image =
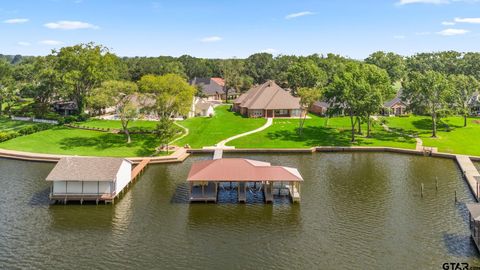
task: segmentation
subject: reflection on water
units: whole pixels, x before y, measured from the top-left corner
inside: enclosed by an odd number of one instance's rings
[[[236,189],[222,188],[219,204],[188,204],[188,186],[185,181],[192,162],[211,157],[201,155],[190,158],[181,164],[152,165],[122,198],[113,205],[52,205],[48,200],[49,185],[43,180],[54,165],[41,163],[0,160],[0,262],[0,268],[118,268],[259,269],[316,269],[320,268],[367,269],[401,268],[405,269],[440,268],[444,262],[457,261],[480,266],[479,255],[470,239],[468,229],[468,214],[464,204],[473,200],[454,162],[450,160],[381,153],[342,153],[320,154],[267,154],[227,154],[232,157],[243,157],[267,161],[275,165],[298,167],[305,180],[302,189],[302,202],[297,205],[290,204],[287,197],[277,196],[274,204],[262,204],[262,193],[249,192],[248,204],[236,204]],[[419,189],[423,182],[425,189],[423,199]],[[460,203],[453,201],[455,190]]]

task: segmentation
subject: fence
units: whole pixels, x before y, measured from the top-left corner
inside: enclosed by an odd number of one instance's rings
[[[40,123],[54,124],[58,124],[58,121],[56,120],[41,119],[37,119],[33,117],[23,117],[11,116],[12,121],[13,120],[20,121],[28,121]]]

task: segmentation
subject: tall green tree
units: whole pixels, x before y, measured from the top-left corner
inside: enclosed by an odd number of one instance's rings
[[[224,90],[226,95],[226,102],[228,102],[228,97],[230,89],[234,89],[238,91],[243,85],[247,82],[244,74],[245,66],[243,61],[238,59],[226,59],[222,64],[222,73],[225,84]]]
[[[246,74],[252,78],[255,84],[262,84],[268,80],[273,79],[274,65],[274,60],[272,54],[266,53],[257,53],[250,56],[245,60],[245,64],[246,68],[245,70]]]
[[[177,133],[178,129],[170,118],[160,118],[160,119],[157,125],[157,136],[161,145],[162,145],[163,147],[164,145],[168,155],[169,149],[169,144],[173,139]]]
[[[304,87],[311,88],[318,86],[322,86],[326,83],[327,79],[327,74],[322,70],[311,60],[305,60],[297,63],[290,67],[288,70],[287,78],[289,86],[295,94],[300,87]]]
[[[371,64],[386,70],[390,78],[393,82],[402,80],[401,79],[405,76],[406,72],[406,65],[404,57],[400,55],[390,52],[386,53],[382,51],[378,51],[373,53],[368,57],[365,60],[366,63]]]
[[[178,115],[187,115],[191,107],[194,95],[196,91],[195,87],[188,84],[182,76],[175,74],[167,74],[162,76],[152,75],[146,75],[142,77],[138,83],[139,88],[141,93],[153,94],[151,95],[157,99],[153,110],[160,118],[171,118]]]
[[[447,78],[450,82],[452,87],[452,96],[454,105],[458,113],[464,117],[464,127],[468,126],[467,125],[467,117],[471,114],[470,102],[473,95],[480,87],[480,83],[472,76],[468,76],[459,74],[461,75],[451,75]]]
[[[368,92],[368,86],[360,64],[353,62],[348,62],[333,78],[333,80],[327,89],[325,96],[332,107],[332,108],[344,110],[350,118],[351,128],[351,142],[355,142],[355,118],[362,116],[362,106],[364,106],[362,101]]]
[[[402,93],[404,100],[408,100],[412,109],[416,109],[418,111],[423,111],[431,115],[432,122],[432,137],[437,137],[437,123],[441,114],[446,114],[449,110],[449,102],[448,102],[452,95],[451,86],[445,75],[434,71],[426,71],[425,73],[415,72],[410,73],[407,79],[403,84],[404,89]]]
[[[372,116],[376,114],[380,111],[385,100],[392,95],[394,91],[387,71],[374,65],[367,64],[362,66],[366,81],[369,87],[368,91],[364,97],[363,104],[361,110],[367,122],[367,137],[371,137]]]
[[[54,59],[54,69],[58,74],[63,86],[64,86],[66,95],[76,102],[81,114],[86,106],[86,98],[91,90],[100,85],[103,81],[115,79],[119,77],[122,64],[119,58],[110,52],[109,49],[101,45],[97,45],[92,43],[87,43],[68,47],[64,47],[57,51],[55,49],[51,55]]]
[[[9,95],[12,90],[12,85],[13,87],[14,82],[12,74],[12,66],[4,60],[0,60],[0,115],[3,114],[3,104]]]
[[[115,106],[117,114],[121,121],[122,129],[127,139],[127,143],[131,143],[131,138],[128,126],[130,122],[138,118],[143,105],[141,101],[142,98],[138,92],[138,88],[135,83],[127,81],[106,81],[101,84],[101,86],[92,90],[89,99],[89,103],[92,108],[103,108]]]
[[[304,124],[306,120],[308,109],[317,101],[321,99],[322,95],[322,90],[320,87],[310,88],[304,87],[302,87],[298,89],[298,94],[300,98],[300,104],[302,108],[303,112],[303,117],[300,119],[299,124],[299,133],[300,135],[304,132],[303,131]]]

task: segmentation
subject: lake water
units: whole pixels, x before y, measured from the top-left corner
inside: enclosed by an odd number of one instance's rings
[[[302,203],[293,205],[279,198],[276,204],[250,203],[186,204],[186,178],[192,162],[211,156],[193,156],[181,164],[151,165],[140,180],[114,205],[50,205],[48,199],[49,185],[43,180],[54,165],[0,159],[0,268],[87,269],[97,268],[122,269],[320,269],[441,269],[444,262],[467,262],[474,266],[480,266],[479,255],[470,237],[468,229],[468,213],[464,205],[473,199],[453,160],[384,153],[318,153],[314,154],[250,155],[229,155],[267,161],[275,165],[297,166],[305,179],[302,189]],[[422,199],[420,191],[421,182],[426,188]],[[456,190],[459,202],[455,204],[454,195]]]

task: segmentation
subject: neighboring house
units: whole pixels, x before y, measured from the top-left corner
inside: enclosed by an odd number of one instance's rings
[[[78,201],[91,200],[97,200],[107,201],[111,200],[124,189],[131,179],[132,162],[121,158],[97,157],[63,157],[56,165],[45,180],[52,183],[50,199],[55,200],[74,200]]]
[[[203,117],[209,116],[213,116],[215,113],[214,108],[216,104],[213,103],[203,98],[195,97],[194,97],[190,111],[188,117],[205,116]]]
[[[309,111],[315,114],[322,116],[326,115],[329,108],[329,104],[327,102],[321,101],[316,101],[309,109]]]
[[[74,114],[78,111],[78,107],[76,102],[72,101],[56,101],[52,103],[52,105],[53,109],[58,113],[65,116]]]
[[[221,102],[222,100],[226,100],[225,81],[221,78],[199,78],[195,77],[190,83],[192,85],[198,86],[201,91],[201,96],[203,96],[209,101],[216,101]],[[236,90],[230,89],[228,92],[228,99],[231,100],[237,98],[239,94]]]
[[[384,103],[382,111],[383,116],[384,115],[393,115],[398,116],[407,114],[407,103],[403,101],[401,97],[402,93],[402,90],[400,89],[394,98]]]
[[[234,101],[233,110],[247,117],[265,117],[269,118],[280,117],[299,117],[303,116],[303,111],[300,104],[300,98],[294,97],[287,91],[283,89],[274,82],[270,80],[263,84],[255,86],[243,94]]]
[[[480,116],[480,92],[475,92],[471,98],[469,102],[469,105],[471,109],[472,115]]]

